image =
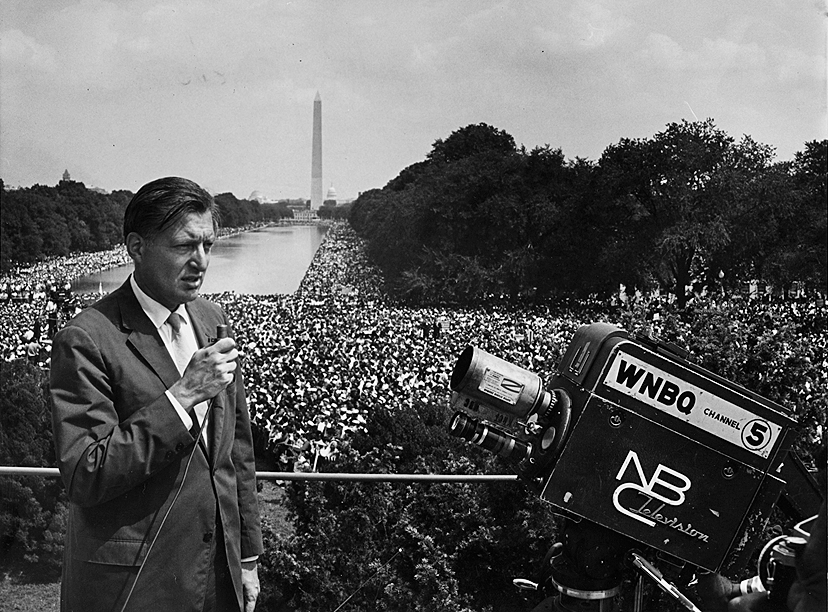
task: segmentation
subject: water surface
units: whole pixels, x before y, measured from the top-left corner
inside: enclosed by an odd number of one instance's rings
[[[217,293],[232,291],[241,294],[289,294],[296,291],[327,229],[321,226],[277,226],[246,232],[217,241],[213,249],[210,262],[201,293]],[[132,264],[79,278],[71,285],[75,293],[96,292],[100,289],[110,293],[124,282],[133,269]]]

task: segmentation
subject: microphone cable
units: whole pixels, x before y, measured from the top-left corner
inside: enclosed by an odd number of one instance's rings
[[[152,550],[182,490],[188,474],[193,457],[197,449],[205,427],[208,422],[211,415],[213,404],[215,398],[211,398],[208,403],[208,406],[194,442],[193,448],[190,452],[180,484],[149,546],[125,600],[119,612],[125,612],[128,604],[134,591]],[[217,335],[216,340],[228,337],[228,325],[217,325]]]

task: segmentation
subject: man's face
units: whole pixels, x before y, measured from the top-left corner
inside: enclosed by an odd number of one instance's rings
[[[179,305],[193,300],[197,297],[209,264],[210,254],[215,238],[212,216],[209,211],[204,213],[188,213],[176,224],[159,233],[149,241],[133,233],[127,239],[128,250],[135,263],[135,281],[148,295],[171,310],[175,310]]]

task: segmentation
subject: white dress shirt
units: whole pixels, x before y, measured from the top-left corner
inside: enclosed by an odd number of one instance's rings
[[[167,321],[171,311],[167,308],[149,296],[140,288],[132,275],[130,275],[130,282],[134,293],[140,305],[158,331],[170,356],[175,361],[172,345],[172,330]],[[175,312],[181,316],[183,320],[180,333],[185,336],[185,340],[193,349],[193,353],[198,347],[197,342],[191,320],[184,304],[180,304]],[[193,425],[191,416],[171,393],[167,389],[166,394],[186,428],[191,429]],[[207,402],[202,402],[194,408],[200,424],[202,423],[207,409]],[[203,427],[203,437],[207,443],[207,428]]]

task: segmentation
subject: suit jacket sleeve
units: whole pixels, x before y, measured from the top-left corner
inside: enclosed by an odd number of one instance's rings
[[[256,469],[249,411],[247,406],[242,361],[240,358],[234,381],[224,390],[222,404],[233,406],[233,426],[227,433],[233,435],[232,444],[229,454],[229,462],[232,466],[235,491],[227,490],[219,503],[224,503],[235,493],[235,502],[239,519],[238,534],[240,545],[240,554],[242,559],[256,556],[263,553],[263,549],[255,470]],[[215,329],[216,324],[229,324],[226,315],[218,306],[205,301],[198,300],[192,303],[191,315],[195,314],[194,320],[203,331]],[[219,457],[215,475],[218,480],[223,477],[225,463]],[[231,326],[229,332],[231,337],[236,338]],[[227,530],[235,535],[235,529]]]
[[[235,467],[237,479],[237,491],[240,519],[241,559],[257,556],[263,553],[263,548],[255,471],[256,469],[249,414],[246,402],[244,378],[240,367],[236,384],[236,407],[235,434],[232,453],[232,460]]]
[[[164,393],[165,388],[139,368],[133,368],[129,374],[135,378],[125,385],[114,377],[126,376],[125,372],[113,370],[95,340],[86,329],[69,324],[56,335],[53,342],[50,386],[57,460],[70,500],[80,506],[89,507],[108,501],[132,489],[169,464],[179,455],[186,453],[194,439],[185,427]],[[116,384],[120,393],[135,391],[133,396],[141,398],[141,404],[129,405],[116,395]]]

